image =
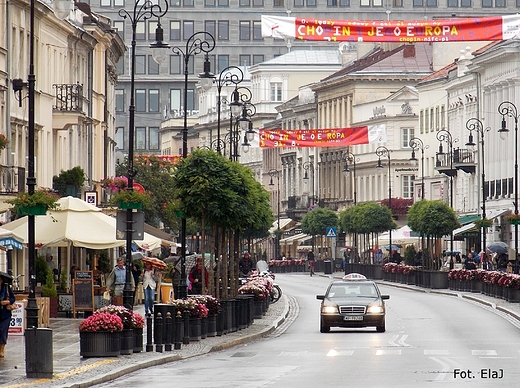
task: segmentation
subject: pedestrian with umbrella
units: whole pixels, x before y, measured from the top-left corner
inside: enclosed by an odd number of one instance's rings
[[[0,358],[4,357],[5,346],[7,342],[8,334],[11,318],[11,311],[16,308],[15,305],[15,296],[10,283],[12,282],[12,277],[6,273],[0,271]]]
[[[153,314],[153,309],[155,298],[155,291],[157,286],[157,282],[160,278],[160,274],[153,266],[152,262],[145,258],[142,260],[144,264],[144,269],[140,276],[142,280],[144,292],[145,302],[145,314]]]

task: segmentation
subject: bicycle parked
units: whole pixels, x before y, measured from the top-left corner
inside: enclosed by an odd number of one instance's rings
[[[24,274],[18,274],[20,275],[13,276],[12,285],[13,291],[19,291],[20,289],[19,282],[19,278],[24,276]]]
[[[240,278],[241,285],[256,278],[260,277],[268,279],[272,284],[270,288],[270,303],[276,303],[280,299],[282,295],[282,291],[279,285],[274,282],[275,274],[270,271],[266,270],[262,271],[253,270],[247,278]]]

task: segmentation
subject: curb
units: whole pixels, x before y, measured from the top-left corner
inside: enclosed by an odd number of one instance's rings
[[[419,292],[440,294],[442,295],[460,297],[460,298],[470,300],[489,307],[493,309],[509,315],[515,319],[520,322],[520,314],[507,308],[507,307],[500,306],[495,303],[489,301],[478,297],[471,294],[464,294],[454,291],[447,289],[426,289],[411,287],[407,285],[399,284],[395,284],[390,282],[382,281],[377,280],[376,283],[382,284],[393,287],[406,289]]]

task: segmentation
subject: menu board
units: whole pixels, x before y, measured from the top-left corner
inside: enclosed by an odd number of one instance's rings
[[[73,284],[73,314],[76,318],[76,311],[94,311],[94,298],[93,275],[93,271],[76,271],[75,274]]]

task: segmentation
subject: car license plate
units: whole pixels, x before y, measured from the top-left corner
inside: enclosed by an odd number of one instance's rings
[[[361,321],[363,320],[363,316],[345,316],[344,319],[346,321]]]

